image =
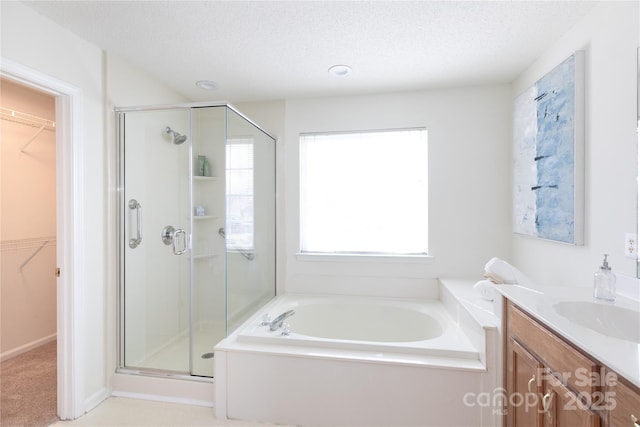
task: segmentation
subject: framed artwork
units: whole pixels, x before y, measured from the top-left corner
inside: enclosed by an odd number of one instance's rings
[[[584,52],[578,50],[515,99],[514,110],[514,233],[576,245],[583,244],[584,209]]]

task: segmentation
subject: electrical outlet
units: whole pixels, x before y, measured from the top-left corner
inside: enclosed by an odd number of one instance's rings
[[[637,234],[633,233],[625,233],[625,244],[624,253],[626,257],[637,259],[638,257],[637,252],[638,248],[637,241]]]

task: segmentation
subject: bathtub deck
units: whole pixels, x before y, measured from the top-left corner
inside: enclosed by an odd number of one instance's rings
[[[351,361],[367,363],[414,366],[429,368],[460,370],[479,372],[487,372],[487,367],[477,358],[462,357],[461,358],[427,355],[406,354],[390,352],[382,353],[375,353],[370,351],[348,350],[337,351],[333,349],[292,345],[285,351],[287,356],[302,358]],[[230,344],[225,340],[214,347],[216,351],[230,351],[242,353],[255,353],[276,356],[283,354],[282,345],[264,344],[255,345],[257,343],[236,341]]]

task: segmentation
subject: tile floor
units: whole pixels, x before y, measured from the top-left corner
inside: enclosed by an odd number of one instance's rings
[[[92,426],[115,427],[129,426],[144,427],[155,427],[210,426],[262,427],[273,424],[225,420],[219,420],[214,417],[213,408],[181,404],[117,397],[111,397],[83,416],[73,421],[60,421],[51,425],[51,427],[79,427]]]

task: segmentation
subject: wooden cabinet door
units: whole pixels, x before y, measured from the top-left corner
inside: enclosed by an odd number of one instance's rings
[[[610,400],[603,402],[606,404],[613,403],[613,407],[610,413],[609,427],[625,427],[640,426],[640,391],[635,390],[618,380],[616,384],[609,389],[610,394],[605,397]]]
[[[515,340],[509,337],[507,348],[507,411],[506,426],[531,427],[542,427],[541,411],[542,407],[541,396],[541,380],[539,376],[543,371],[542,365],[523,347]]]
[[[549,373],[545,378],[545,393],[542,400],[544,427],[600,427],[600,417],[592,411],[579,399],[577,395],[566,387],[556,378]]]

